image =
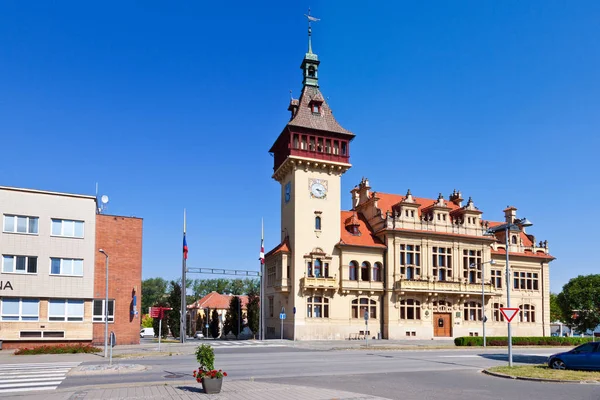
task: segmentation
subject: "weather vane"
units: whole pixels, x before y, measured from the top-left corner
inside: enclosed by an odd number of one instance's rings
[[[315,22],[320,21],[320,19],[312,16],[310,14],[310,7],[308,10],[308,14],[304,14],[304,15],[307,19],[308,23],[308,53],[312,53],[311,34],[312,31],[311,26],[311,22]]]

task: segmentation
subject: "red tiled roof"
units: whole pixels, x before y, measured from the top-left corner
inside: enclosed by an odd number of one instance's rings
[[[459,237],[488,240],[491,241],[495,241],[496,239],[490,236],[481,236],[462,234],[455,233],[449,232],[440,232],[428,230],[401,229],[389,229],[391,231],[398,231],[412,233],[410,232],[419,233],[425,233],[428,235],[437,235],[446,236]],[[382,232],[388,229],[384,228],[377,232]]]
[[[373,235],[362,214],[351,211],[341,211],[341,233],[340,244],[345,245],[362,246],[371,247],[386,248],[386,246],[382,243],[380,239]],[[354,235],[346,229],[346,224],[348,220],[352,223],[356,223],[359,227],[360,235]]]
[[[317,87],[309,86],[304,86],[299,102],[298,109],[295,115],[287,126],[294,126],[320,130],[323,131],[335,132],[354,136],[354,134],[340,126],[334,117],[330,108]],[[310,104],[313,99],[321,103],[320,113],[313,113]]]
[[[272,255],[282,252],[292,253],[291,252],[288,237],[286,237],[283,242],[282,242],[270,251],[266,253],[265,258]]]
[[[392,207],[405,199],[405,196],[401,195],[392,194],[377,192],[375,192],[375,197],[379,198],[378,203],[378,208],[381,209],[382,214],[385,215],[388,211],[392,212]],[[415,203],[420,205],[418,211],[420,216],[422,210],[430,207],[434,205],[438,200],[425,198],[413,197]],[[454,203],[448,200],[443,200],[450,211],[460,209],[460,207]]]
[[[550,260],[554,260],[556,258],[552,256],[538,251],[535,255],[531,252],[518,253],[514,252],[509,252],[509,256],[519,256],[526,257],[541,258]],[[491,253],[494,254],[500,254],[505,255],[506,253],[505,249],[502,249],[494,250],[492,248]]]
[[[207,295],[197,301],[191,305],[187,308],[194,308],[201,309],[205,308],[216,309],[228,309],[231,299],[234,296],[228,295],[220,294],[214,291]],[[248,297],[245,295],[241,295],[237,297],[239,297],[241,301],[242,308],[245,309],[248,302]]]

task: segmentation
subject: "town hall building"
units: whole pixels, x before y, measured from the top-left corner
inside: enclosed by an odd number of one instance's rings
[[[526,232],[527,221],[517,219],[516,208],[509,205],[504,211],[504,221],[487,221],[471,197],[465,200],[460,191],[431,198],[418,197],[409,190],[396,194],[376,192],[364,177],[351,192],[352,210],[341,210],[341,178],[350,167],[350,145],[355,135],[337,122],[319,87],[318,71],[320,62],[311,45],[311,30],[309,26],[309,47],[302,62],[303,86],[300,98],[290,100],[289,109],[291,118],[270,149],[274,159],[274,179],[280,183],[281,211],[281,242],[265,255],[265,321],[267,338],[279,338],[281,334],[279,315],[283,307],[287,315],[283,325],[283,338],[300,340],[363,338],[401,339],[408,338],[423,339],[483,335],[482,318],[486,318],[486,335],[491,336],[506,336],[506,322],[499,308],[507,306],[507,290],[510,290],[510,306],[520,308],[511,324],[515,336],[550,336],[549,263],[553,260],[546,241],[536,242],[534,236]],[[506,251],[509,256],[510,276],[506,274]]]

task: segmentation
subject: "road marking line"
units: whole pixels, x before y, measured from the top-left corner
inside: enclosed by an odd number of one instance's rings
[[[0,380],[0,387],[5,384],[8,383],[14,383],[21,382],[26,383],[31,382],[54,381],[60,379],[58,380],[63,380],[67,377],[65,376],[52,377],[48,376],[49,377],[41,377],[31,378],[31,377],[20,379],[12,379]]]
[[[4,389],[0,389],[0,393],[15,392],[32,391],[53,390],[57,389],[58,386],[41,386],[39,387],[30,387],[20,388]]]
[[[29,383],[27,383],[28,387],[34,387],[42,385],[60,385],[61,382],[62,384],[62,380],[57,381],[55,379],[54,381],[42,382],[40,382],[40,385],[36,385],[35,382]],[[13,383],[9,384],[0,384],[0,388],[15,388],[25,386],[22,384]]]

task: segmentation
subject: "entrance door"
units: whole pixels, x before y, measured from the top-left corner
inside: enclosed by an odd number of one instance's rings
[[[433,313],[434,335],[436,337],[452,337],[451,315],[450,313]]]

